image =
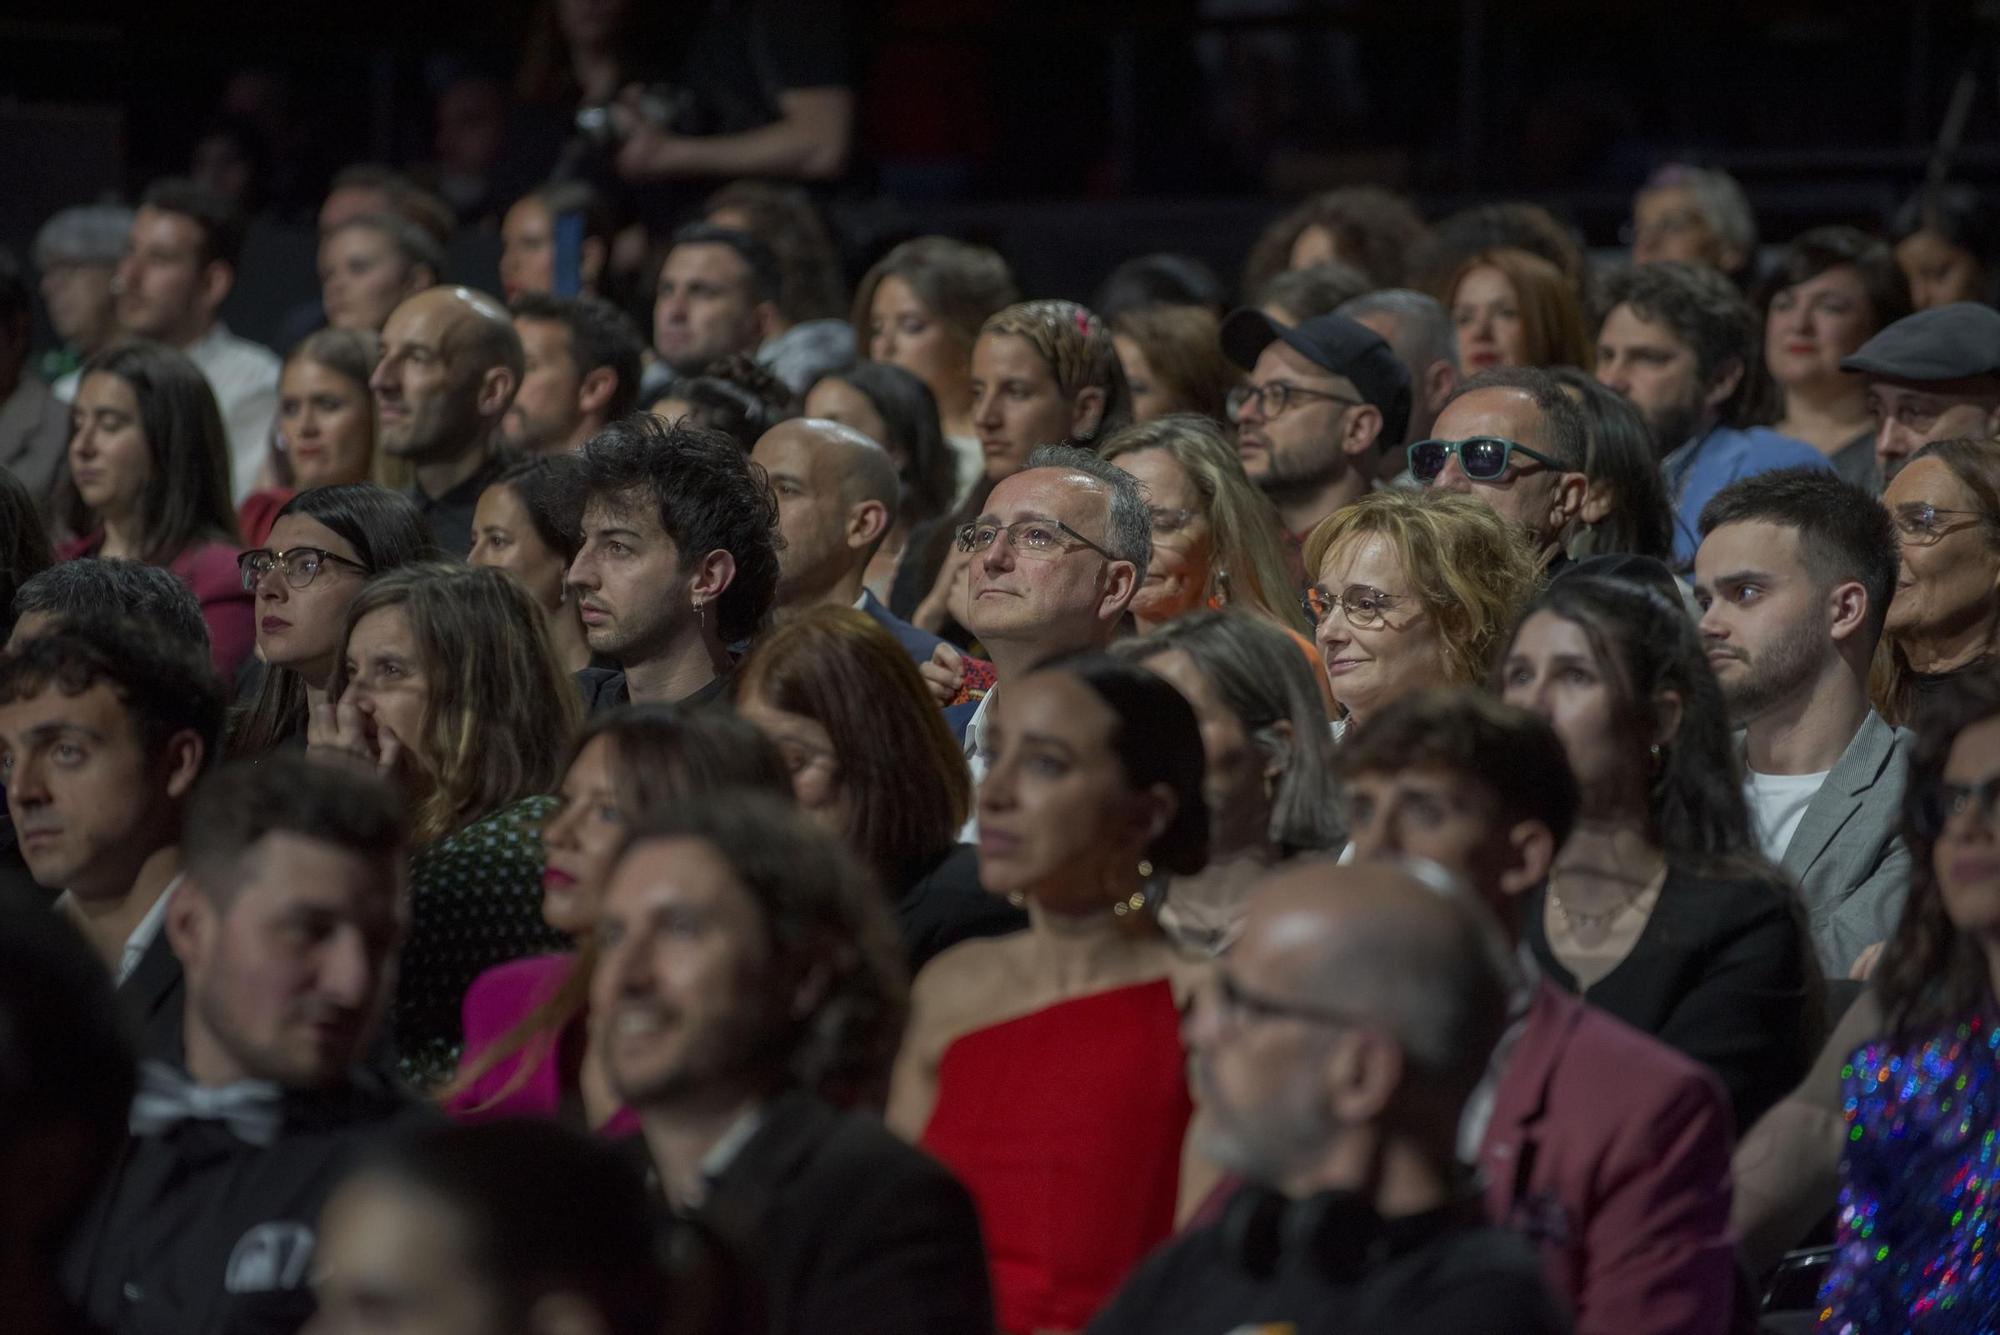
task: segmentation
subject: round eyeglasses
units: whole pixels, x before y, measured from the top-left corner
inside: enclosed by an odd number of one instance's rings
[[[1229,390],[1225,399],[1226,412],[1232,422],[1239,419],[1244,409],[1254,403],[1260,416],[1266,420],[1278,417],[1295,403],[1310,399],[1326,400],[1352,407],[1362,406],[1362,401],[1337,394],[1302,387],[1283,382],[1273,382],[1265,385],[1240,385]]]
[[[1363,629],[1372,629],[1382,625],[1388,612],[1405,600],[1404,596],[1390,594],[1366,585],[1354,584],[1335,594],[1318,585],[1308,588],[1301,596],[1301,605],[1312,625],[1317,628],[1337,607],[1342,611],[1350,625]]]
[[[309,586],[328,564],[348,568],[365,577],[372,573],[366,566],[322,549],[310,547],[296,547],[283,551],[262,548],[244,551],[237,557],[242,586],[246,591],[254,592],[263,578],[275,568],[281,571],[286,582],[293,589],[302,590]]]

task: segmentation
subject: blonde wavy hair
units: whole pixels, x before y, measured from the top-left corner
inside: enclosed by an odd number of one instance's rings
[[[1278,517],[1268,498],[1248,479],[1235,449],[1217,423],[1196,413],[1180,413],[1121,429],[1105,439],[1100,453],[1108,462],[1154,448],[1168,453],[1183,470],[1202,499],[1202,507],[1209,524],[1212,557],[1202,601],[1252,613],[1301,635],[1311,633],[1285,563]]]
[[[1380,536],[1393,548],[1415,594],[1438,627],[1452,684],[1474,685],[1485,680],[1510,631],[1520,608],[1538,588],[1539,572],[1525,535],[1474,498],[1452,493],[1391,489],[1368,494],[1323,520],[1309,535],[1304,551],[1307,573],[1315,579],[1329,555],[1365,538]]]
[[[533,795],[548,793],[557,786],[581,712],[576,688],[554,654],[544,614],[516,578],[495,569],[425,561],[401,567],[371,580],[350,606],[329,695],[338,700],[347,687],[347,645],[355,626],[370,612],[395,607],[406,617],[428,694],[420,737],[403,739],[429,782],[413,820],[417,843],[432,842]]]

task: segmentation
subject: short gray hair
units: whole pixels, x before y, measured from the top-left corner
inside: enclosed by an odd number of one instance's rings
[[[1641,194],[1668,188],[1685,188],[1690,192],[1710,225],[1721,238],[1744,255],[1746,265],[1754,260],[1758,239],[1754,214],[1740,185],[1725,171],[1669,162],[1657,169],[1642,189]]]
[[[1149,565],[1152,549],[1150,511],[1140,484],[1128,473],[1088,449],[1063,445],[1038,446],[1028,457],[1023,471],[1048,468],[1082,474],[1102,484],[1107,494],[1107,533],[1103,544],[1115,559],[1132,562],[1142,575]]]
[[[1335,313],[1356,320],[1369,315],[1387,315],[1397,320],[1400,331],[1407,331],[1406,342],[1418,364],[1411,367],[1413,376],[1435,362],[1444,361],[1457,368],[1459,364],[1454,325],[1444,305],[1433,297],[1410,289],[1384,289],[1365,294],[1343,303]]]

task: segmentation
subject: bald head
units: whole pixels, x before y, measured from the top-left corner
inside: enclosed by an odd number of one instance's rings
[[[1464,1097],[1481,1078],[1506,1016],[1512,963],[1499,925],[1475,898],[1438,869],[1386,863],[1344,866],[1321,860],[1297,860],[1265,878],[1255,890],[1232,960],[1255,958],[1255,977],[1282,978],[1287,993],[1328,1012],[1369,1017],[1396,1037],[1413,1069],[1426,1081]]]
[[[854,604],[868,565],[892,524],[901,491],[896,467],[885,449],[860,431],[830,420],[807,418],[784,421],[763,434],[752,451],[752,461],[765,470],[779,503],[780,565],[779,607],[782,612],[820,603]]]
[[[378,445],[391,456],[416,464],[419,483],[434,495],[463,478],[482,458],[520,383],[524,361],[521,344],[506,309],[489,296],[466,288],[439,286],[418,293],[397,306],[384,327],[382,356],[369,383],[378,407]],[[426,470],[448,470],[449,476],[427,478]]]

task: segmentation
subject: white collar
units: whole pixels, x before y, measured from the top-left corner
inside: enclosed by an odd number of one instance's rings
[[[169,903],[184,879],[184,872],[172,878],[162,890],[146,913],[133,928],[122,949],[119,963],[114,973],[114,986],[122,985],[135,969],[162,929],[165,915]],[[74,918],[80,916],[72,892],[65,890],[56,900],[53,906],[56,910]]]

